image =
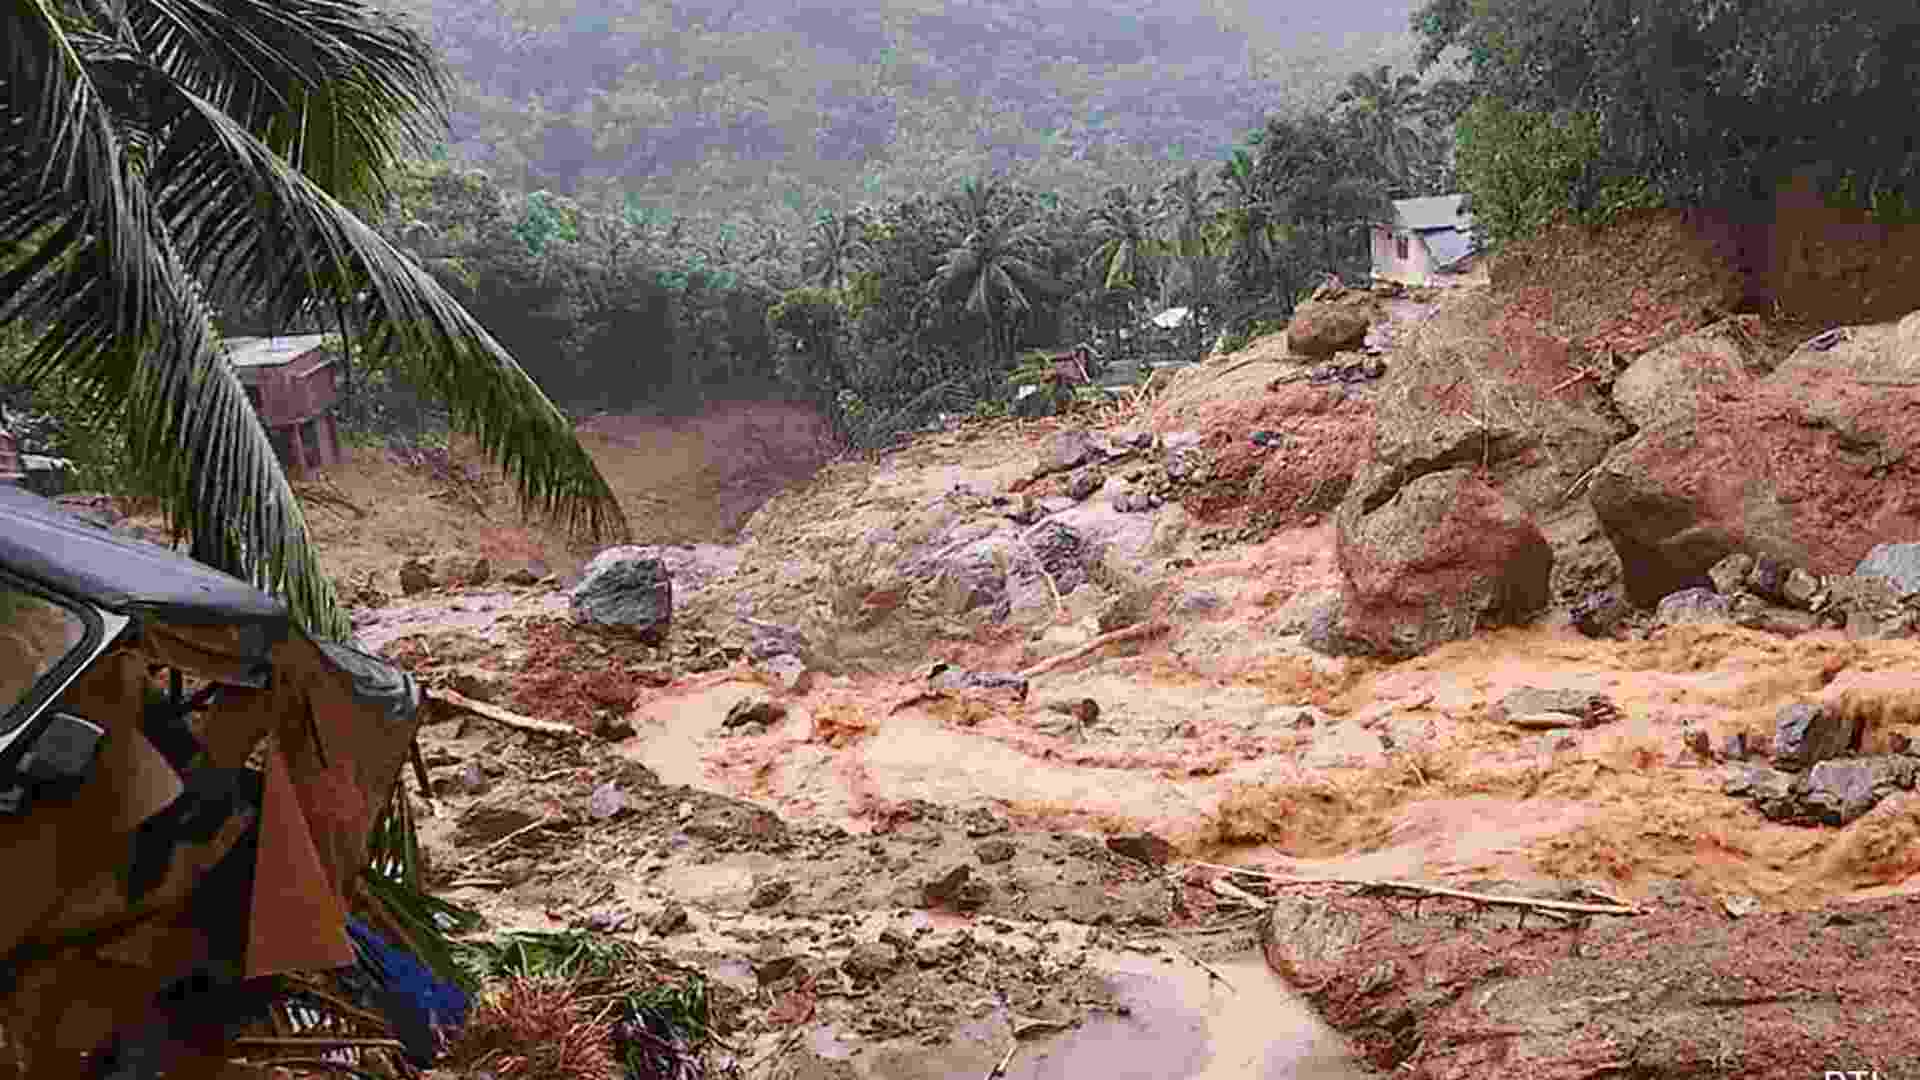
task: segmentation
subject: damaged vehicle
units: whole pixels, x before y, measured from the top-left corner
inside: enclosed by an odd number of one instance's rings
[[[371,836],[394,794],[427,703],[413,677],[359,650],[306,636],[278,599],[163,546],[123,537],[17,487],[0,483],[0,843],[11,884],[0,892],[0,1077],[228,1077],[236,1034],[258,1018],[282,975],[348,968],[357,961],[349,914],[359,908]]]

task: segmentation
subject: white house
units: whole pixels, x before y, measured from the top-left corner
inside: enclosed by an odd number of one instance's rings
[[[1469,270],[1477,248],[1471,231],[1472,219],[1464,206],[1465,196],[1456,194],[1394,201],[1394,223],[1376,225],[1372,231],[1372,274],[1375,281],[1391,281],[1410,286],[1445,284]]]

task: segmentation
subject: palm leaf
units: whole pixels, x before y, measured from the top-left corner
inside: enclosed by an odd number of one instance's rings
[[[382,173],[440,100],[444,83],[423,42],[347,0],[132,0],[116,20],[102,8],[83,20],[46,0],[25,0],[0,14],[9,64],[0,113],[0,246],[30,249],[33,255],[0,276],[0,317],[42,328],[34,348],[0,375],[27,383],[59,372],[101,397],[124,401],[132,453],[178,529],[194,536],[194,556],[285,596],[297,617],[317,634],[344,635],[348,627],[313,554],[297,503],[212,329],[215,303],[242,305],[281,320],[329,312],[355,348],[389,351],[447,405],[452,416],[510,476],[528,507],[548,513],[578,536],[620,536],[626,527],[610,490],[560,412],[491,336],[416,264],[353,214],[345,201],[376,196]]]

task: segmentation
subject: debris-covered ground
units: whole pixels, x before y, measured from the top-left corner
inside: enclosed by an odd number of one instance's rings
[[[568,598],[582,560],[473,567],[454,536],[361,562],[372,587],[357,616],[364,642],[493,716],[450,714],[423,737],[433,796],[417,806],[437,888],[502,930],[592,929],[710,973],[728,1061],[747,1076],[984,1077],[1010,1053],[1006,1076],[1462,1076],[1515,1065],[1557,1076],[1801,1076],[1818,1069],[1908,1075],[1920,889],[1919,700],[1901,678],[1920,658],[1902,548],[1855,572],[1870,546],[1920,535],[1893,489],[1906,466],[1900,404],[1825,389],[1846,348],[1811,355],[1776,324],[1725,323],[1726,281],[1682,266],[1654,290],[1623,273],[1665,234],[1646,221],[1544,277],[1443,299],[1324,295],[1363,312],[1364,340],[1328,315],[1316,327],[1347,345],[1307,357],[1270,338],[1181,374],[1137,404],[1069,418],[931,432],[880,462],[839,461],[761,506],[742,531],[679,532],[610,559],[673,582],[622,611],[632,634],[579,623]],[[1778,443],[1690,487],[1667,411],[1735,397]],[[1714,494],[1761,466],[1828,478],[1872,514],[1856,536],[1816,492],[1743,503]],[[1377,882],[1413,882],[1472,895],[1418,897]],[[1490,566],[1477,540],[1514,554]]]

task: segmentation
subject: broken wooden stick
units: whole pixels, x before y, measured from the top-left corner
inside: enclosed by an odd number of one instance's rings
[[[1586,369],[1582,369],[1574,375],[1564,380],[1552,388],[1551,393],[1556,393],[1584,380],[1594,377],[1594,373]]]
[[[456,711],[480,717],[517,730],[541,734],[575,737],[584,737],[586,733],[569,724],[530,717],[487,703],[478,701],[450,689],[433,690],[427,695],[429,699]]]
[[[1325,884],[1346,885],[1428,898],[1452,898],[1492,906],[1504,906],[1576,914],[1617,915],[1638,915],[1644,912],[1626,903],[1600,904],[1521,897],[1497,896],[1408,882],[1332,877],[1290,877],[1242,868],[1196,861],[1189,865],[1249,876],[1282,885]]]
[[[1104,634],[1069,651],[1043,661],[1017,673],[1018,678],[1030,679],[1049,672],[1080,659],[1109,645],[1131,640],[1155,636],[1168,631],[1169,625],[1163,622],[1149,622],[1139,624]]]

